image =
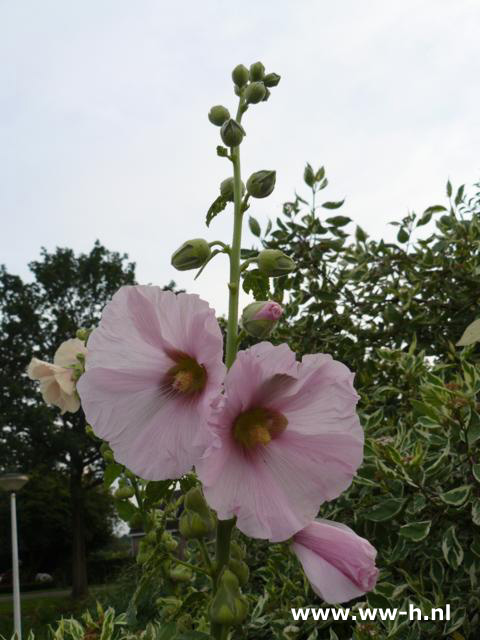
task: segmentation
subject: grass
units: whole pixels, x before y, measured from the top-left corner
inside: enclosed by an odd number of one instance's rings
[[[22,638],[27,638],[30,630],[34,632],[36,640],[52,640],[47,627],[53,624],[62,617],[77,616],[94,603],[97,597],[101,598],[102,587],[94,587],[86,600],[74,600],[68,595],[32,595],[22,599],[21,607],[22,611]],[[0,635],[9,640],[13,634],[13,605],[11,600],[0,600]]]

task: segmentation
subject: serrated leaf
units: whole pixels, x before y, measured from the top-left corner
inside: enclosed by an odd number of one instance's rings
[[[405,501],[404,499],[388,499],[385,501],[376,505],[369,511],[363,513],[363,517],[374,522],[383,522],[391,519],[400,512],[404,505]]]
[[[471,489],[471,485],[465,485],[441,494],[440,497],[442,501],[451,506],[461,506],[467,499],[470,493]]]
[[[324,202],[321,206],[324,208],[329,209],[335,209],[339,208],[344,204],[345,200],[344,198],[344,200],[335,202],[331,201]]]
[[[261,229],[260,225],[254,217],[250,216],[248,222],[250,230],[255,237],[260,237],[261,235]]]
[[[216,217],[220,212],[224,210],[228,202],[221,194],[212,204],[209,209],[206,216],[206,223],[207,227],[209,226],[214,217]]]
[[[459,341],[457,342],[457,346],[467,346],[479,341],[480,341],[480,318],[478,318],[469,325],[468,325]]]
[[[463,550],[457,538],[455,527],[453,524],[447,531],[442,542],[442,551],[445,559],[451,568],[456,569],[462,564],[464,556]]]
[[[105,466],[104,476],[104,480],[103,480],[105,488],[109,488],[114,481],[122,474],[124,468],[123,465],[116,463],[112,463]]]
[[[413,522],[402,526],[399,531],[399,534],[404,537],[415,542],[418,542],[424,539],[428,536],[431,526],[431,520],[427,520],[425,521]]]

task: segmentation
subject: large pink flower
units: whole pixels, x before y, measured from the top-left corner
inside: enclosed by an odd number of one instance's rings
[[[77,386],[85,413],[96,434],[110,443],[116,459],[145,479],[156,480],[178,477],[189,471],[205,450],[208,439],[206,424],[211,400],[219,394],[225,373],[222,361],[223,340],[213,309],[196,295],[172,293],[153,286],[123,286],[105,308],[99,327],[89,337],[86,369]]]
[[[290,537],[314,519],[322,502],[334,499],[349,486],[363,456],[363,432],[355,411],[358,396],[353,387],[353,374],[342,364],[323,354],[306,355],[300,364],[287,345],[273,346],[266,341],[240,353],[225,379],[225,395],[216,402],[210,423],[216,438],[197,467],[207,501],[217,512],[220,520],[237,516],[237,527],[249,536],[280,541]]]
[[[364,594],[374,588],[379,572],[375,565],[376,550],[367,540],[359,536],[347,526],[327,520],[317,519],[293,537],[292,548],[300,561],[314,591],[327,603],[342,603]]]

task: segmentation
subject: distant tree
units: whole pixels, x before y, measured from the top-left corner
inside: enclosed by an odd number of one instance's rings
[[[88,494],[102,482],[103,460],[99,452],[99,445],[87,435],[85,418],[82,411],[61,416],[58,410],[43,403],[36,384],[27,378],[25,371],[32,356],[51,361],[60,342],[75,336],[77,328],[94,326],[98,323],[103,307],[121,285],[134,283],[134,264],[129,262],[127,256],[109,251],[97,242],[88,254],[75,255],[70,248],[58,248],[52,253],[42,250],[41,259],[29,264],[33,277],[33,282],[24,282],[19,276],[8,273],[4,267],[0,267],[0,466],[5,470],[14,467],[30,472],[41,466],[60,470],[68,474],[71,506],[72,566],[73,596],[83,596],[87,591],[85,505]],[[35,533],[42,536],[42,527]]]
[[[29,482],[24,486],[17,501],[19,553],[22,563],[21,580],[31,580],[39,571],[63,576],[70,574],[69,562],[72,552],[72,508],[68,475],[62,471],[38,467],[30,477]],[[96,489],[86,492],[84,510],[86,543],[90,553],[102,547],[111,541],[115,516],[113,496],[99,484]],[[10,565],[10,527],[6,526],[9,522],[9,501],[6,495],[0,496],[0,521],[6,525],[0,528],[0,572],[6,570]]]

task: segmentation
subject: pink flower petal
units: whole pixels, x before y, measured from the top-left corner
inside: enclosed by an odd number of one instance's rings
[[[342,603],[364,594],[374,588],[378,575],[378,570],[375,566],[376,551],[372,545],[349,528],[327,520],[316,520],[294,536],[292,548],[299,559],[314,591],[328,603]]]

